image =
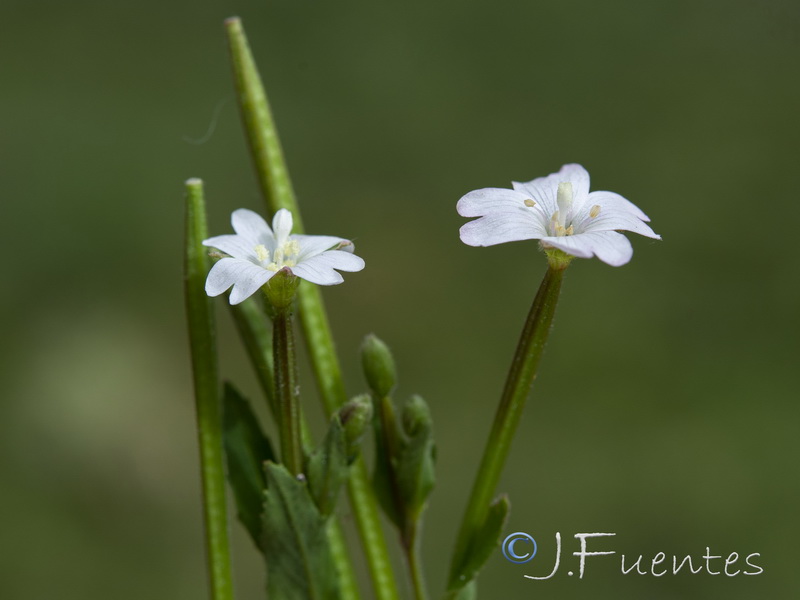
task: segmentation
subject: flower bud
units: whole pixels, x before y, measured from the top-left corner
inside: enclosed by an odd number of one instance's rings
[[[379,398],[388,396],[396,384],[396,371],[394,361],[390,350],[382,341],[373,334],[369,334],[364,340],[361,349],[362,366],[369,386],[373,393]]]
[[[402,426],[405,433],[410,437],[415,437],[421,432],[430,430],[432,426],[432,420],[429,408],[423,398],[417,395],[413,395],[407,400],[402,409]]]
[[[354,458],[357,453],[362,437],[371,423],[372,419],[373,409],[372,402],[368,395],[364,394],[354,398],[339,409],[339,418],[343,428],[346,448],[346,455],[350,458]]]

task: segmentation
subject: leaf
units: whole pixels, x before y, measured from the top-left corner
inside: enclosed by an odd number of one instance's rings
[[[474,535],[471,541],[468,553],[458,571],[458,576],[455,583],[450,586],[449,592],[459,591],[458,595],[452,596],[458,600],[464,600],[474,597],[475,591],[475,585],[474,581],[484,564],[499,545],[502,533],[510,507],[507,495],[503,495],[497,499],[490,505],[486,520]]]
[[[403,407],[402,413],[403,441],[396,467],[397,486],[403,497],[404,510],[411,521],[415,521],[423,509],[428,496],[435,485],[435,445],[433,440],[431,416],[427,405],[420,396],[415,395],[410,398]]]
[[[335,600],[339,598],[338,579],[327,537],[325,520],[312,500],[306,482],[293,477],[283,465],[268,462],[265,467],[267,482],[264,507],[262,544],[265,551],[268,573],[267,589],[270,600]]]
[[[274,454],[270,445],[248,403],[229,382],[225,382],[223,396],[223,438],[227,463],[228,479],[235,496],[238,517],[257,546],[261,547],[262,531],[263,494],[266,487],[266,479],[263,466],[266,460],[274,460]]]
[[[344,429],[337,414],[332,420],[323,442],[310,456],[307,463],[306,474],[310,491],[316,505],[323,516],[328,516],[333,512],[339,492],[348,475],[348,462],[346,452],[346,445]]]

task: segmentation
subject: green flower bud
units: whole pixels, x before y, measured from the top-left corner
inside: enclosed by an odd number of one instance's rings
[[[423,432],[428,431],[432,428],[432,419],[429,408],[423,398],[417,395],[412,395],[403,406],[401,416],[403,429],[407,436],[414,437]]]
[[[389,347],[373,334],[369,334],[364,340],[361,349],[362,366],[369,386],[373,393],[379,398],[388,396],[396,384],[396,367]]]
[[[373,410],[372,402],[369,396],[365,394],[356,397],[339,409],[338,415],[343,428],[346,447],[346,454],[349,460],[354,459],[358,451],[363,436],[370,425],[372,420]]]

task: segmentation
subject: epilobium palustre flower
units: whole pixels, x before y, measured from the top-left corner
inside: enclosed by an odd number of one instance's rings
[[[589,192],[589,173],[579,164],[563,165],[559,172],[524,183],[513,182],[513,189],[487,188],[469,192],[458,201],[457,211],[463,217],[481,217],[462,226],[460,230],[461,241],[472,246],[489,246],[506,242],[535,239],[546,249],[555,248],[573,256],[587,258],[594,256],[612,266],[622,266],[631,259],[633,251],[629,240],[616,230],[627,230],[655,239],[661,239],[646,223],[650,220],[638,207],[618,194],[606,191]]]
[[[287,268],[295,275],[313,283],[323,285],[340,284],[344,279],[335,269],[352,272],[362,270],[365,265],[364,260],[353,254],[353,243],[340,237],[291,234],[293,223],[291,212],[283,208],[275,213],[271,228],[260,215],[247,209],[238,209],[232,213],[232,224],[235,234],[217,236],[202,241],[203,245],[215,248],[228,255],[215,263],[209,272],[205,288],[208,296],[218,296],[233,286],[229,300],[232,305],[242,302],[270,280],[280,270]]]

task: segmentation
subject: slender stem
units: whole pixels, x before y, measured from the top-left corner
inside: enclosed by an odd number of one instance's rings
[[[221,403],[217,364],[214,317],[212,304],[204,289],[204,285],[209,266],[207,251],[201,243],[207,234],[202,182],[198,179],[191,179],[186,182],[185,296],[188,322],[195,395],[200,456],[206,553],[209,570],[209,581],[212,600],[233,600],[233,594],[230,559],[223,456]]]
[[[452,560],[448,587],[452,587],[459,582],[464,561],[471,551],[472,537],[485,520],[527,398],[536,374],[537,368],[550,330],[560,291],[564,269],[550,266],[534,300],[518,343],[492,427],[461,525]]]
[[[300,407],[298,394],[297,369],[294,338],[291,315],[287,310],[277,311],[273,319],[273,348],[275,383],[275,398],[279,413],[279,425],[282,459],[288,470],[295,475],[301,474],[303,467],[303,457],[301,431]]]
[[[237,328],[245,346],[249,358],[253,365],[274,419],[278,421],[280,413],[275,401],[275,387],[272,336],[271,328],[267,326],[267,318],[264,311],[260,309],[255,300],[251,298],[237,305],[229,305],[233,315]],[[339,590],[342,600],[357,600],[359,596],[357,584],[341,527],[337,520],[331,519],[328,525],[327,532],[331,553],[336,564],[339,575]],[[301,406],[300,415],[303,446],[310,447],[312,443],[310,431],[304,418]]]
[[[419,524],[417,521],[405,537],[404,535],[403,546],[407,561],[413,588],[415,600],[427,600],[428,596],[423,571],[418,538],[419,528]]]
[[[266,95],[240,20],[232,17],[225,22],[231,54],[240,108],[257,175],[270,213],[284,207],[292,212],[295,232],[303,233],[302,221],[283,156],[277,132]],[[320,292],[314,285],[300,285],[298,292],[299,315],[316,380],[328,417],[347,400],[340,369]],[[359,459],[352,465],[348,485],[350,499],[377,600],[398,600],[397,587],[381,525],[376,501],[363,460]]]

